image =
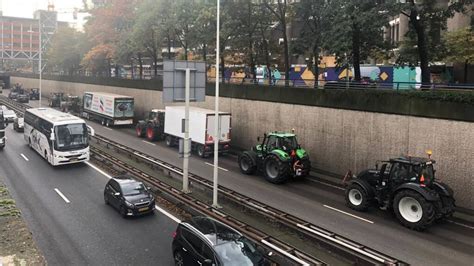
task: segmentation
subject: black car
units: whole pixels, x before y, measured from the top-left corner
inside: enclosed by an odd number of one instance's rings
[[[19,94],[17,92],[11,91],[10,92],[8,96],[9,99],[16,100]]]
[[[123,217],[140,215],[149,213],[153,213],[155,206],[155,199],[146,186],[141,182],[137,181],[130,177],[124,176],[111,178],[106,185],[104,191],[104,199],[105,203],[115,207]]]
[[[22,103],[29,103],[29,99],[30,99],[28,94],[19,94],[16,99],[17,102]]]
[[[230,266],[234,265],[238,266],[257,265],[270,265],[270,262],[264,257],[262,252],[248,239],[239,232],[224,224],[211,218],[205,217],[194,217],[189,220],[181,222],[177,227],[172,244],[172,248],[175,265],[179,266],[186,265],[209,265]]]

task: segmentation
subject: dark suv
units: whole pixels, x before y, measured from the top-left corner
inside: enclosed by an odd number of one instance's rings
[[[105,203],[114,207],[119,210],[120,214],[124,217],[133,216],[149,213],[153,213],[155,205],[155,200],[152,194],[150,193],[149,188],[145,187],[143,183],[135,180],[133,178],[125,176],[111,178],[106,185],[104,191],[104,199]]]
[[[270,265],[269,261],[265,259],[262,253],[252,242],[237,231],[218,221],[207,217],[194,217],[191,219],[180,223],[176,230],[172,244],[172,248],[175,265],[179,266],[186,265],[206,265],[225,266],[234,265],[238,266],[255,265]]]

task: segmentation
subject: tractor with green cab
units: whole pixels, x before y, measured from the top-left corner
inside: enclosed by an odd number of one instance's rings
[[[273,132],[265,134],[262,142],[254,147],[250,150],[242,152],[238,158],[238,162],[241,172],[248,175],[254,174],[258,171],[263,172],[267,181],[276,184],[281,184],[294,177],[303,177],[308,175],[311,168],[311,166],[307,152],[301,148],[294,133],[278,132]],[[256,140],[260,142],[260,137]]]

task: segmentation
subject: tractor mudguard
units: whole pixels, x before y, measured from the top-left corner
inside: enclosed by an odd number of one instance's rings
[[[453,197],[454,196],[454,192],[453,191],[447,184],[440,182],[434,181],[436,182],[433,182],[434,189],[440,194],[443,196],[449,197]]]
[[[281,150],[277,149],[276,150],[272,150],[271,153],[272,154],[276,155],[281,161],[285,162],[290,160],[290,156],[285,152]]]
[[[141,127],[145,125],[146,125],[146,121],[142,120],[139,120],[137,123],[137,127],[140,126]]]
[[[437,201],[441,198],[439,198],[439,194],[435,191],[425,187],[421,187],[421,185],[416,183],[405,183],[401,185],[394,191],[394,194],[401,190],[406,189],[412,190],[417,192],[423,196],[427,201]]]
[[[240,156],[248,156],[252,161],[254,165],[257,165],[257,155],[254,151],[250,150],[252,151],[246,151],[242,152],[242,155]]]
[[[356,178],[349,181],[348,183],[349,187],[351,184],[356,184],[360,186],[366,192],[368,197],[371,198],[373,198],[375,193],[374,192],[373,188],[370,186],[368,182],[362,179],[360,179]]]

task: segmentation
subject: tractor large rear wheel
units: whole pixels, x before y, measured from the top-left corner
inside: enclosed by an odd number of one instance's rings
[[[239,156],[238,161],[241,172],[248,175],[254,174],[257,168],[256,164],[254,163],[252,159],[249,155],[244,153]]]
[[[289,177],[289,164],[286,162],[281,161],[276,155],[269,155],[264,161],[264,172],[266,180],[272,183],[276,184],[280,184],[286,182]]]
[[[153,125],[149,124],[148,123],[146,130],[146,136],[149,141],[154,141],[158,139],[158,132],[156,128]]]
[[[434,207],[432,203],[427,201],[422,195],[414,191],[410,190],[402,190],[396,194],[393,203],[393,208],[396,216],[402,225],[407,227],[418,231],[422,231],[432,224],[435,219],[435,212]]]

